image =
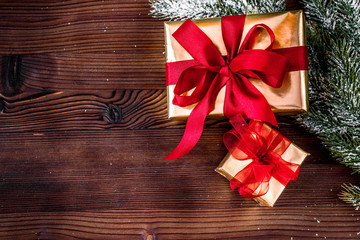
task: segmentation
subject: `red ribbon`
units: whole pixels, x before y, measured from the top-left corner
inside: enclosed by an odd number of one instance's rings
[[[237,116],[230,120],[235,128],[224,134],[224,143],[234,158],[241,160],[247,160],[252,159],[254,160],[232,178],[230,182],[231,189],[238,189],[240,194],[248,198],[253,198],[261,196],[267,193],[269,189],[269,182],[272,176],[286,187],[290,180],[296,180],[299,173],[299,165],[285,161],[281,156],[291,144],[291,141],[283,136],[277,131],[260,121],[251,120],[248,126],[241,116]]]
[[[167,80],[168,84],[176,83],[174,94],[173,104],[183,107],[198,103],[192,111],[188,119],[183,137],[178,146],[165,159],[174,160],[186,154],[195,146],[201,135],[207,114],[214,109],[216,97],[221,88],[226,84],[226,90],[223,111],[225,116],[230,119],[236,115],[240,115],[244,118],[263,120],[277,127],[277,121],[270,107],[265,98],[247,78],[255,78],[260,79],[272,87],[279,88],[287,71],[294,70],[306,69],[307,65],[307,47],[300,47],[272,50],[275,37],[271,29],[267,25],[258,24],[251,28],[245,37],[242,45],[240,46],[245,20],[245,15],[223,17],[221,21],[223,38],[227,53],[227,58],[222,57],[210,39],[190,20],[185,21],[173,35],[173,36],[195,60],[167,63]],[[265,50],[259,49],[250,49],[250,44],[257,35],[256,28],[263,28],[267,31],[271,41],[269,45]],[[195,88],[190,96],[184,96],[183,94]]]

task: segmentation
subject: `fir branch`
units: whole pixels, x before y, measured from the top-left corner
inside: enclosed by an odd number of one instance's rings
[[[229,15],[252,13],[274,12],[285,10],[285,0],[264,1],[262,0],[191,0],[150,0],[151,9],[149,14],[161,19],[176,20],[180,20],[202,18],[219,17]]]
[[[220,2],[216,0],[201,0],[195,1],[187,0],[181,1],[183,0],[150,0],[151,9],[149,13],[155,17],[162,19],[177,20],[183,20],[189,18],[193,19],[196,18],[204,18],[215,17],[219,16],[220,10],[221,12]]]
[[[360,173],[360,62],[360,58],[358,52],[360,45],[360,8],[359,4],[352,0],[333,1],[321,0],[304,0],[305,10],[311,21],[311,25],[309,25],[309,36],[310,52],[309,56],[311,68],[309,72],[310,85],[311,89],[310,102],[311,107],[308,115],[298,118],[303,121],[303,125],[311,131],[317,134],[324,144],[330,151],[333,157],[342,163],[352,168],[355,172]],[[352,18],[350,20],[345,14],[351,14]],[[342,21],[345,17],[349,22]]]
[[[359,54],[360,46],[360,3],[356,0],[343,0],[339,1],[325,0],[304,0],[305,11],[311,23],[308,27],[308,33],[310,69],[309,73],[310,87],[310,103],[311,107],[308,115],[299,117],[305,127],[318,135],[324,145],[329,149],[332,156],[341,163],[353,169],[354,173],[360,173],[360,58]],[[360,209],[360,188],[352,185],[343,185],[344,189],[340,195],[341,199],[352,204],[356,209]]]
[[[348,185],[345,184],[341,187],[343,187],[343,191],[340,192],[339,197],[339,198],[355,207],[356,211],[360,209],[360,188],[356,186],[350,184]]]
[[[358,48],[360,40],[360,16],[358,15],[360,11],[360,5],[358,0],[343,0],[339,1],[333,0],[303,0],[305,6],[306,14],[313,23],[318,26],[322,28],[322,32],[326,33],[325,32],[333,38],[347,39],[349,43],[354,43],[353,45]]]

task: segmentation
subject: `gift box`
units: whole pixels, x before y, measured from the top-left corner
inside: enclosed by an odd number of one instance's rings
[[[285,115],[291,115],[307,111],[308,107],[308,97],[307,70],[288,71],[280,88],[273,88],[258,79],[253,78],[249,78],[250,82],[264,95],[274,113]],[[274,13],[246,15],[243,33],[241,42],[243,42],[247,32],[257,24],[266,24],[273,32],[275,36],[275,41],[273,45],[273,49],[281,49],[301,46],[305,46],[304,13],[300,10],[298,11],[293,11]],[[172,63],[183,62],[194,59],[172,35],[183,23],[182,21],[171,21],[165,23],[166,60],[167,64],[167,81],[169,78],[169,68]],[[213,18],[209,19],[192,20],[210,39],[216,47],[221,55],[225,56],[227,52],[223,39],[222,33],[221,18]],[[182,107],[173,104],[174,92],[175,85],[173,81],[167,83],[168,105],[168,118],[187,118],[196,104]],[[214,110],[208,114],[217,117],[223,116],[223,109],[226,85],[219,92],[216,99]],[[264,34],[260,32],[257,37],[253,39],[251,48],[256,49],[261,49],[265,48],[270,39]],[[183,95],[192,93],[190,92]]]
[[[275,153],[271,153],[275,155],[279,154],[281,161],[285,161],[288,166],[282,164],[281,169],[286,170],[285,176],[277,176],[282,174],[280,169],[280,173],[272,175],[268,182],[265,186],[267,189],[260,185],[255,186],[252,193],[246,193],[251,197],[253,193],[255,197],[262,190],[261,196],[252,198],[262,206],[273,206],[283,191],[290,180],[295,180],[299,171],[299,168],[302,163],[309,154],[284,137],[277,131],[269,126],[269,125],[259,121],[252,120],[249,124],[249,128],[258,134],[266,138],[267,146],[272,148]],[[244,159],[240,160],[236,158],[230,153],[228,153],[223,160],[215,170],[217,172],[229,180],[232,181],[247,167],[254,162],[254,159]],[[252,169],[259,169],[262,167],[267,167],[271,164],[268,162],[262,163],[260,158],[259,162],[264,166],[256,166]],[[237,182],[238,186],[232,186],[233,189],[237,188],[246,182],[247,179],[243,179],[242,183]],[[239,156],[239,151],[235,153]],[[255,173],[253,175],[259,175],[261,174]],[[240,150],[240,155],[243,154]],[[276,169],[271,171],[276,171]],[[241,175],[242,177],[246,175]],[[240,190],[238,191],[242,194]],[[275,168],[280,167],[276,166]]]

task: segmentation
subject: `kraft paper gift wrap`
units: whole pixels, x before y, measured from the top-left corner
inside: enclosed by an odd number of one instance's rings
[[[263,81],[256,79],[249,79],[262,94],[263,94],[270,105],[274,113],[285,115],[292,115],[307,111],[308,107],[308,95],[307,70],[287,72],[281,88],[276,89],[266,85]],[[263,14],[246,15],[244,31],[242,38],[242,42],[246,34],[255,24],[265,24],[271,28],[275,35],[275,41],[273,49],[277,49],[300,46],[305,46],[305,39],[304,16],[302,10],[293,11]],[[179,28],[183,21],[165,22],[166,59],[167,63],[194,59],[190,55],[171,35]],[[192,20],[211,40],[217,48],[222,56],[226,56],[226,51],[221,31],[221,18],[213,18],[209,19]],[[180,107],[171,103],[174,96],[174,91],[175,85],[167,85],[168,103],[168,118],[184,118],[188,117],[195,105],[185,107]],[[223,108],[226,85],[220,91],[216,100],[215,109],[208,115],[218,117],[223,116]],[[266,34],[260,33],[254,42],[252,48],[264,49],[269,43],[270,39]]]

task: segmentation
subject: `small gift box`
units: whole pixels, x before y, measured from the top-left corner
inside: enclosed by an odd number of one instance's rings
[[[300,57],[290,52],[289,51],[288,56],[294,56],[295,64],[304,66],[292,66],[286,73],[280,88],[274,88],[265,83],[256,76],[248,73],[247,77],[250,81],[261,93],[266,99],[270,106],[272,111],[277,114],[291,115],[307,111],[308,107],[308,100],[307,71],[305,65],[307,65],[307,52]],[[274,37],[274,42],[272,45],[273,52],[283,49],[295,49],[305,45],[304,13],[301,10],[295,11],[262,14],[246,15],[241,38],[241,44],[243,44],[248,33],[257,25],[265,25],[272,30]],[[182,21],[165,22],[166,56],[166,70],[168,102],[168,118],[181,118],[188,117],[196,104],[192,104],[181,106],[173,103],[175,85],[183,70],[193,64],[192,62],[194,58],[173,35],[184,22]],[[223,22],[221,18],[192,20],[206,35],[212,42],[222,56],[229,54],[228,47],[224,41],[224,34],[228,35],[232,35],[232,30],[224,32]],[[255,49],[266,49],[270,43],[270,38],[266,32],[258,28],[256,36],[249,40],[248,48]],[[226,86],[223,86],[217,94],[214,107],[209,114],[216,117],[223,116],[224,110],[223,110]],[[190,95],[193,92],[182,93],[182,96]],[[192,31],[187,31],[182,34],[192,34]],[[189,44],[199,45],[195,42]],[[246,75],[244,70],[242,75]]]
[[[248,129],[239,134],[232,130],[224,136],[224,140],[225,144],[230,151],[215,170],[229,180],[232,189],[238,189],[239,193],[248,198],[252,198],[262,206],[273,206],[290,180],[296,180],[300,166],[304,160],[309,154],[301,149],[268,125],[260,121],[252,120],[249,124]]]

